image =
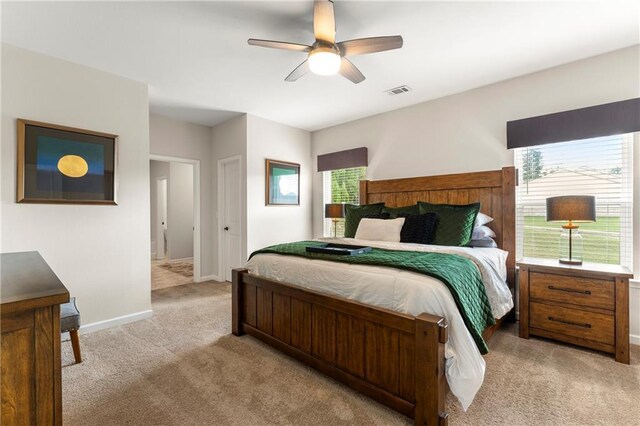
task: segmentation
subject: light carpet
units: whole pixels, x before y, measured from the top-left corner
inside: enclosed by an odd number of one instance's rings
[[[266,424],[317,425],[359,424],[366,425],[407,425],[412,421],[276,351],[248,336],[236,337],[230,335],[230,284],[207,282],[155,290],[152,296],[154,316],[146,320],[81,336],[84,363],[74,366],[71,345],[63,342],[63,399],[64,423],[68,425],[260,425]],[[568,425],[572,424],[637,425],[640,420],[640,348],[632,347],[631,366],[616,363],[607,355],[538,339],[525,340],[517,337],[517,327],[510,325],[496,334],[490,343],[485,382],[468,412],[464,413],[451,396],[447,403],[451,425]]]
[[[159,267],[163,268],[169,271],[183,276],[189,278],[193,277],[193,262],[182,261],[178,262],[168,262],[160,264]]]
[[[176,273],[162,266],[168,263],[166,260],[151,260],[151,288],[154,290],[181,285],[193,282],[193,267],[191,262],[184,262],[191,264],[191,275],[184,275]]]

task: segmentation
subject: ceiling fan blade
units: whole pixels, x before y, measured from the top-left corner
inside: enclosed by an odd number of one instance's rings
[[[311,46],[294,43],[285,42],[269,40],[253,39],[248,39],[248,44],[251,45],[279,49],[290,50],[304,52],[308,52],[311,50]]]
[[[366,54],[396,49],[403,47],[403,41],[402,36],[397,35],[395,36],[386,36],[366,38],[357,39],[340,42],[337,45],[342,56],[350,56]]]
[[[335,44],[335,35],[336,29],[335,24],[334,5],[331,0],[315,0],[314,5],[314,30],[315,38],[318,40],[324,41],[331,44]]]
[[[303,62],[290,73],[285,79],[285,81],[291,82],[295,81],[309,72],[309,67],[308,60],[306,60]]]
[[[357,67],[347,59],[343,57],[341,62],[341,66],[339,72],[340,74],[354,83],[357,84],[365,80],[365,76],[361,73]]]

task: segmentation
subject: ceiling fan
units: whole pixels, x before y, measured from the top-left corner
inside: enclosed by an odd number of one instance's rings
[[[404,42],[400,35],[365,38],[351,40],[335,43],[335,18],[333,0],[314,0],[314,33],[316,41],[311,46],[295,43],[256,39],[248,39],[248,45],[260,46],[308,53],[308,58],[286,77],[285,81],[292,82],[297,80],[310,71],[319,75],[330,75],[338,73],[357,84],[366,79],[356,66],[345,57],[350,56],[373,53],[401,48]]]

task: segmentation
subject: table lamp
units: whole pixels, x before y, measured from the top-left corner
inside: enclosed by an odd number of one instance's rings
[[[575,222],[596,222],[595,196],[579,196],[571,195],[567,196],[550,197],[546,199],[546,220],[549,222],[568,222],[564,225],[562,225],[563,231],[560,237],[560,263],[572,265],[581,265],[583,253],[583,241],[581,236],[578,231],[579,226]]]
[[[345,204],[339,203],[331,203],[329,204],[325,204],[325,218],[331,218],[333,222],[334,228],[334,237],[337,237],[337,224],[338,220],[345,217]]]

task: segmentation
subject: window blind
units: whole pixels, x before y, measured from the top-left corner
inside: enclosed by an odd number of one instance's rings
[[[631,267],[633,243],[632,213],[633,197],[633,134],[626,134],[514,149],[515,161],[518,170],[520,183],[516,191],[516,219],[517,257],[558,258],[561,223],[546,223],[546,198],[563,195],[592,195],[596,197],[596,223],[580,223],[580,232],[584,240],[583,260],[589,262],[616,264]]]
[[[323,204],[336,203],[359,204],[359,181],[366,179],[366,167],[356,167],[352,168],[340,169],[323,172]],[[328,237],[333,236],[333,220],[325,218],[323,221],[323,236]],[[339,220],[337,224],[337,236],[344,236],[344,220]]]

